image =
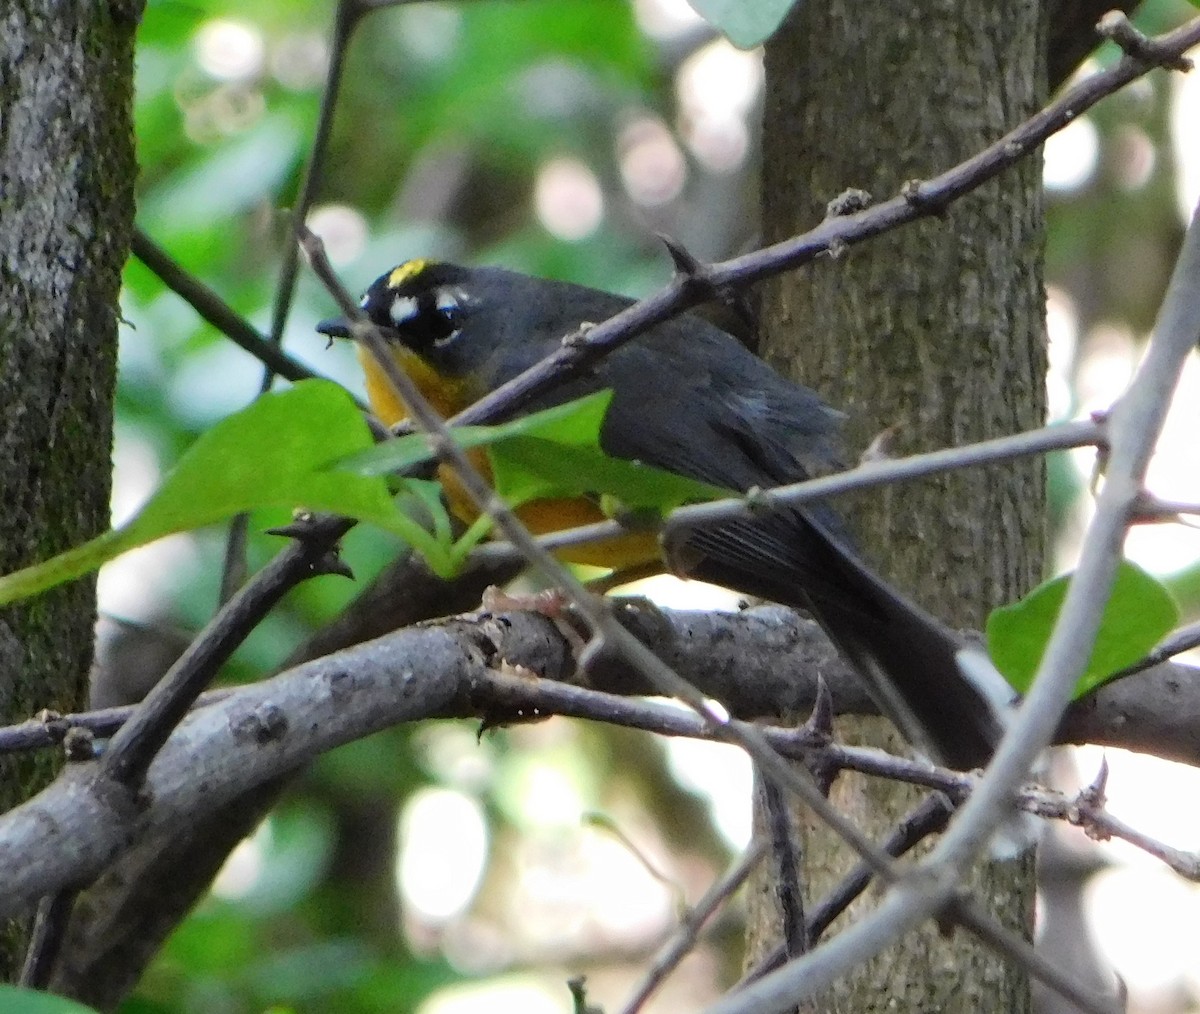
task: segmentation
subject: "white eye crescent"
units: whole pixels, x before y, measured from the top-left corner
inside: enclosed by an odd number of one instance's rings
[[[461,332],[460,322],[463,309],[469,301],[464,291],[456,286],[448,286],[436,289],[435,304],[436,311],[440,314],[448,328],[448,332],[436,338],[433,343],[436,348],[443,348],[453,342]]]
[[[458,287],[445,287],[438,290],[435,304],[438,311],[448,314],[461,308],[466,301],[465,294]]]
[[[417,317],[419,311],[418,299],[410,296],[398,296],[393,300],[390,310],[390,318],[397,327]]]

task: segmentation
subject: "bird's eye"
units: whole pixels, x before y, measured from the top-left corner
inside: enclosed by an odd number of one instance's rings
[[[462,292],[455,288],[443,288],[436,291],[435,300],[435,310],[442,320],[444,332],[434,338],[434,347],[443,347],[455,339],[461,331],[465,300]]]
[[[427,347],[442,348],[452,341],[460,332],[467,300],[465,294],[456,287],[445,286],[410,294],[394,293],[387,311],[387,319],[391,326],[402,334],[406,343],[415,348]]]

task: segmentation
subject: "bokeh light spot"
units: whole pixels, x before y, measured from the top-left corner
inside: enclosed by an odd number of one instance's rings
[[[328,204],[315,208],[308,216],[307,224],[311,231],[321,238],[327,255],[332,264],[339,267],[352,263],[365,251],[369,236],[367,223],[363,215],[352,207],[341,204]]]
[[[652,38],[663,40],[672,40],[704,26],[704,21],[686,0],[635,0],[634,5],[635,19],[640,29]]]
[[[1200,198],[1200,132],[1196,129],[1200,120],[1200,78],[1193,73],[1172,75],[1171,82],[1173,93],[1170,115],[1170,131],[1176,169],[1176,191],[1179,209],[1183,222],[1189,220]],[[1200,47],[1195,47],[1186,54],[1192,61],[1200,61]]]
[[[604,207],[603,195],[598,181],[589,167],[577,159],[563,157],[550,160],[541,166],[536,178],[534,200],[537,217],[546,230],[560,239],[572,242],[581,240],[592,234],[602,222]]]
[[[264,67],[265,47],[262,35],[256,28],[237,21],[218,19],[207,22],[198,30],[194,42],[197,63],[209,75],[222,81],[245,81],[258,76]]]
[[[1044,148],[1043,179],[1045,186],[1051,190],[1068,192],[1079,189],[1089,182],[1096,170],[1099,154],[1099,136],[1095,126],[1087,116],[1076,119],[1046,141]]]
[[[401,848],[397,863],[397,881],[406,905],[419,917],[431,922],[444,922],[461,913],[470,903],[481,879],[487,857],[488,833],[485,819],[477,800],[451,789],[427,788],[418,791],[410,798],[400,818]]]
[[[617,142],[620,171],[626,191],[632,200],[642,206],[652,207],[664,204],[676,198],[682,191],[686,178],[686,162],[676,140],[662,121],[652,116],[639,116],[622,130]]]
[[[743,165],[749,146],[749,128],[747,120],[764,88],[761,51],[740,51],[725,39],[719,39],[699,49],[684,61],[677,74],[676,87],[681,116],[681,133],[688,147],[700,162],[713,172],[729,172]]]

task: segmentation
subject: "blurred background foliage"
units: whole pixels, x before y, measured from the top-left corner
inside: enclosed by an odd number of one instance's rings
[[[326,756],[292,787],[283,805],[232,858],[209,900],[176,932],[125,1012],[179,1011],[568,1011],[567,976],[586,971],[594,999],[615,1007],[687,900],[694,901],[747,839],[749,778],[741,759],[695,743],[669,746],[627,732],[556,721],[486,734],[459,722],[390,731]],[[670,275],[656,231],[675,237],[701,258],[725,258],[754,244],[761,56],[735,50],[676,0],[464,0],[408,4],[371,13],[351,40],[328,160],[309,216],[349,289],[360,289],[383,270],[414,255],[497,264],[641,296]],[[310,0],[150,2],[140,33],[137,78],[139,227],[265,333],[288,238],[288,212],[303,175],[330,56],[332,4]],[[1197,81],[1154,73],[1080,119],[1047,147],[1052,408],[1060,419],[1108,405],[1132,370],[1157,307],[1199,176]],[[257,395],[263,371],[133,259],[125,275],[113,519],[125,518],[195,435]],[[225,532],[212,531],[170,539],[115,562],[101,576],[106,675],[95,696],[104,703],[137,696],[138,681],[208,619],[217,601]],[[269,673],[308,632],[333,616],[356,591],[350,582],[327,577],[301,586],[239,653],[226,676],[241,681]],[[351,351],[313,333],[333,303],[303,270],[283,336],[289,353],[358,391]],[[693,1010],[737,974],[739,930],[736,913],[721,921],[653,1010]],[[1195,613],[1200,543],[1163,526],[1130,540],[1140,562],[1172,579]],[[1054,518],[1066,563],[1086,513],[1086,458],[1053,461]],[[398,552],[393,539],[360,526],[344,551],[361,584]],[[1179,472],[1197,473],[1193,420],[1162,454],[1161,495]],[[1138,15],[1144,31],[1170,28],[1190,11],[1181,1],[1150,0]],[[253,518],[249,555],[256,567],[280,544],[259,531],[276,518]]]

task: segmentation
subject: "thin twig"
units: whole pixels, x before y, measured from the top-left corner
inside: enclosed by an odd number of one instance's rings
[[[883,849],[896,858],[900,858],[926,838],[944,829],[955,807],[943,793],[935,793],[928,796],[915,808],[906,815],[883,843]],[[873,877],[867,864],[859,863],[824,899],[812,908],[807,921],[807,933],[810,943],[815,945],[832,922],[840,915],[867,889]],[[734,987],[734,991],[742,988],[783,964],[787,959],[786,947],[782,943],[776,947]]]
[[[0,863],[6,870],[6,891],[0,893],[0,916],[18,911],[41,896],[91,877],[144,834],[163,833],[184,812],[197,821],[252,787],[293,769],[324,751],[389,725],[432,718],[544,715],[567,711],[608,723],[616,713],[637,727],[672,735],[713,735],[696,716],[659,701],[633,701],[494,668],[501,658],[523,667],[544,660],[555,627],[546,617],[512,614],[482,623],[461,618],[399,631],[381,640],[303,665],[272,679],[238,689],[192,713],[149,772],[148,792],[134,800],[128,793],[114,793],[92,764],[69,767],[67,776],[18,809],[0,817]],[[878,750],[806,743],[803,729],[762,729],[762,733],[779,751],[798,758],[834,754],[842,764],[854,752],[877,771]],[[932,769],[925,782],[938,781],[955,800],[970,792],[978,777]],[[936,901],[916,892],[899,909],[905,917],[936,912]],[[1020,797],[1034,813],[1046,810],[1049,797],[1044,790],[1023,790]],[[913,763],[896,758],[897,772]],[[204,771],[203,788],[197,786],[196,770]]]
[[[399,367],[390,354],[380,329],[370,322],[340,284],[326,258],[320,239],[304,228],[301,238],[315,273],[323,281],[350,322],[355,337],[365,345],[401,401],[408,407],[416,424],[426,434],[439,460],[450,467],[466,495],[481,513],[487,514],[537,571],[568,598],[592,630],[591,651],[613,650],[643,674],[661,693],[682,699],[724,739],[742,746],[770,777],[796,794],[886,880],[895,877],[890,861],[859,829],[828,802],[811,776],[788,765],[751,726],[738,726],[617,622],[607,601],[591,595],[576,578],[536,541],[510,508],[489,487],[454,440],[445,420],[436,412],[411,379]]]
[[[322,93],[314,139],[297,198],[291,212],[293,222],[304,222],[322,176],[350,36],[365,11],[357,0],[340,0],[336,9],[330,61]],[[228,528],[218,601],[223,606],[244,582],[247,573],[246,546],[249,518],[245,512],[232,518]],[[266,341],[274,348],[282,350],[283,336],[292,302],[297,274],[298,248],[294,241],[285,244],[273,306],[270,331]],[[270,391],[277,370],[265,361],[259,393]]]
[[[795,506],[833,496],[925,477],[942,472],[1002,462],[1019,457],[1086,446],[1104,446],[1106,421],[1094,418],[1041,428],[1037,430],[914,455],[900,459],[872,462],[834,474],[765,490],[756,490],[744,496],[681,507],[671,513],[664,525],[664,538],[669,538],[677,529],[754,516],[781,506]]]
[[[0,755],[59,746],[70,730],[76,728],[86,729],[97,738],[107,738],[116,733],[136,711],[138,704],[67,714],[44,711],[37,716],[20,723],[0,728]],[[202,694],[194,704],[198,707],[217,702],[234,691],[228,689],[218,689]]]
[[[316,373],[275,346],[252,327],[214,292],[185,270],[140,229],[135,229],[131,243],[132,253],[170,289],[182,298],[206,321],[235,343],[283,378],[294,381],[318,377]]]
[[[704,895],[685,915],[669,941],[661,948],[652,961],[650,968],[632,996],[621,1010],[621,1014],[636,1014],[678,965],[697,945],[702,928],[712,915],[739,890],[766,854],[767,844],[763,838],[756,838],[750,843],[741,857]]]
[[[662,290],[601,323],[566,337],[560,350],[493,391],[450,421],[456,424],[474,424],[511,415],[536,397],[579,373],[633,337],[728,288],[738,288],[810,262],[832,250],[840,250],[919,219],[943,213],[947,206],[1030,154],[1049,137],[1067,126],[1093,105],[1159,65],[1166,65],[1200,41],[1199,18],[1152,40],[1153,60],[1129,56],[1067,89],[1043,109],[978,154],[927,181],[909,184],[900,195],[854,214],[828,218],[806,233],[731,260],[677,274]]]
[[[771,868],[769,882],[772,886],[783,935],[783,942],[788,958],[796,957],[808,950],[809,942],[806,930],[806,921],[801,870],[803,865],[795,831],[792,825],[790,801],[773,779],[756,777],[761,789],[759,797],[769,831]]]
[[[1051,741],[1091,650],[1117,569],[1128,523],[1139,501],[1144,476],[1182,367],[1200,338],[1200,293],[1193,282],[1200,276],[1200,208],[1189,226],[1145,357],[1131,385],[1110,414],[1108,467],[1095,514],[1083,546],[1080,561],[1032,686],[979,785],[920,868],[921,876],[899,883],[878,908],[830,942],[751,985],[733,1002],[718,1002],[709,1014],[733,1014],[745,1011],[780,1011],[825,988],[834,978],[877,953],[891,941],[931,915],[940,914],[957,895],[963,872],[1011,811],[1013,795],[1039,753]],[[996,946],[997,937],[985,935],[975,923],[968,927],[990,946]],[[1199,19],[1184,26],[1200,37]]]
[[[534,681],[508,678],[503,674],[488,674],[477,679],[469,708],[454,712],[460,717],[555,715],[596,721],[666,736],[714,740],[718,736],[700,717],[671,704],[622,696],[548,679]],[[759,726],[757,730],[780,756],[835,772],[849,771],[930,789],[959,803],[971,795],[979,776],[939,767],[874,748],[830,742],[828,733],[808,727]],[[1200,881],[1200,854],[1174,848],[1150,838],[1108,813],[1092,788],[1074,797],[1034,785],[1020,789],[1016,804],[1029,814],[1074,824],[1096,838],[1121,838],[1155,857],[1189,880]],[[112,736],[137,710],[137,705],[66,715],[46,713],[16,725],[0,728],[0,754],[59,745],[72,729],[86,729],[98,738]],[[212,706],[238,694],[237,690],[221,689],[202,693],[194,707]],[[821,914],[829,901],[815,909],[808,924],[820,931],[827,920]],[[545,636],[518,637],[518,642],[543,645]],[[894,855],[897,840],[894,836],[883,847]],[[510,619],[504,620],[508,630],[515,630]],[[445,622],[462,623],[462,617]]]
[[[39,903],[18,984],[29,989],[44,990],[49,983],[58,957],[61,952],[78,892],[70,887],[42,897]]]
[[[1106,421],[1094,418],[1040,428],[1032,431],[886,461],[877,461],[826,476],[762,490],[740,496],[678,507],[668,515],[660,529],[664,533],[714,522],[761,515],[772,510],[925,477],[958,469],[994,464],[1026,456],[1087,446],[1104,446]],[[608,540],[629,532],[629,526],[617,520],[605,520],[540,536],[539,544],[551,551]]]
[[[1029,788],[1022,795],[1022,806],[1030,812],[1049,819],[1058,819],[1079,827],[1093,840],[1106,841],[1115,838],[1125,841],[1160,861],[1182,877],[1194,883],[1200,882],[1200,854],[1170,846],[1136,829],[1108,812],[1102,799],[1096,799],[1087,788],[1071,800],[1061,794],[1046,790]]]
[[[345,65],[345,56],[352,34],[362,18],[370,10],[359,0],[340,0],[336,7],[329,63],[321,96],[313,143],[297,198],[291,212],[293,225],[292,234],[298,236],[298,228],[304,224],[322,178]],[[298,272],[299,248],[297,242],[289,242],[285,246],[273,307],[269,342],[278,346],[281,342],[291,304]]]
[[[316,521],[304,539],[298,539],[266,565],[254,581],[243,587],[216,615],[136,709],[134,716],[118,731],[100,761],[105,773],[120,785],[135,786],[140,783],[150,763],[222,665],[286,593],[308,577],[344,571],[331,554],[335,544],[353,522],[335,518]]]
[[[1012,793],[1029,770],[1036,756],[1049,744],[1070,701],[1077,680],[1092,649],[1120,560],[1129,520],[1139,501],[1147,468],[1183,365],[1200,338],[1200,293],[1194,282],[1200,275],[1200,207],[1189,225],[1144,359],[1134,379],[1109,416],[1109,454],[1104,485],[1097,500],[1096,513],[1083,544],[1079,563],[1032,685],[995,756],[980,787],[965,805],[961,815],[930,859],[961,868],[982,848],[1007,811]]]
[[[944,830],[955,807],[944,793],[937,792],[928,796],[904,817],[884,842],[883,849],[899,859],[927,838]],[[871,872],[865,864],[859,863],[830,894],[813,908],[808,925],[809,939],[814,945],[838,916],[847,909],[853,901],[865,891],[871,880]]]

